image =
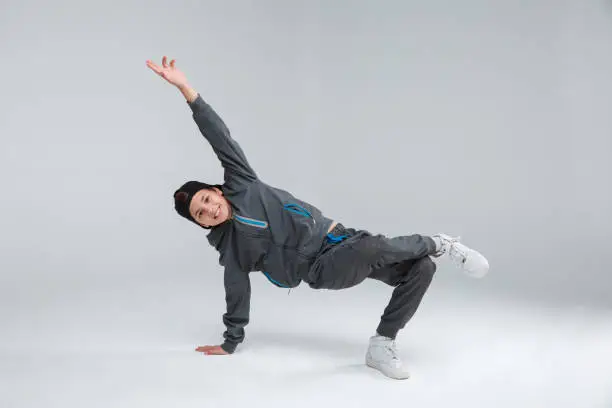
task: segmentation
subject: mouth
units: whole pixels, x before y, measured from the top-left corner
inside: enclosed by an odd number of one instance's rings
[[[220,214],[221,206],[219,206],[214,214],[214,219],[217,219]]]

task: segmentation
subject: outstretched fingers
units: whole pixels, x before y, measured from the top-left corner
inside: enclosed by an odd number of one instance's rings
[[[164,69],[176,69],[175,64],[176,60],[172,59],[169,64],[168,64],[166,55],[164,56],[162,60],[162,67],[154,63],[150,60],[146,61],[147,65],[156,72],[160,73],[164,71]]]
[[[147,60],[146,62],[148,67],[158,74],[161,74],[162,72],[163,71],[161,67],[151,61],[152,60]]]

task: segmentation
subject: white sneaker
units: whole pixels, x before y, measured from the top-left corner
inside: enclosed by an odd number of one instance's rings
[[[366,362],[367,366],[378,370],[388,377],[395,379],[406,379],[411,376],[403,366],[402,362],[398,356],[394,340],[389,338],[377,335],[370,338],[369,347],[366,354]]]
[[[460,237],[454,238],[444,234],[437,234],[432,237],[439,245],[439,249],[437,253],[432,256],[437,257],[447,254],[451,260],[469,276],[476,278],[482,278],[489,272],[489,264],[486,258],[476,250],[474,250],[459,242]]]

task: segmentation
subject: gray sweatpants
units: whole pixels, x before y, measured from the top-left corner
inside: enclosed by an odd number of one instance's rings
[[[435,253],[435,243],[430,237],[417,234],[390,238],[383,235],[374,235],[364,230],[346,228],[339,223],[328,235],[325,243],[313,264],[307,282],[311,288],[337,290],[353,287],[368,278],[375,279],[394,287],[391,298],[382,315],[377,331],[381,335],[395,339],[397,334],[413,316],[430,284],[437,267],[430,256]]]

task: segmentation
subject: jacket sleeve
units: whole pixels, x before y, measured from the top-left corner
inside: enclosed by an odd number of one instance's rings
[[[249,323],[251,288],[249,275],[236,266],[230,265],[225,266],[224,277],[226,308],[226,312],[223,316],[223,322],[226,326],[226,330],[223,335],[225,340],[221,347],[230,354],[234,352],[238,344],[245,340],[244,327]]]
[[[235,188],[242,184],[248,183],[257,179],[257,175],[251,167],[242,149],[236,141],[232,138],[228,129],[223,121],[210,105],[203,100],[199,93],[197,97],[193,102],[187,102],[192,111],[192,116],[200,131],[210,144],[213,150],[219,159],[224,169],[224,174],[225,184]]]

